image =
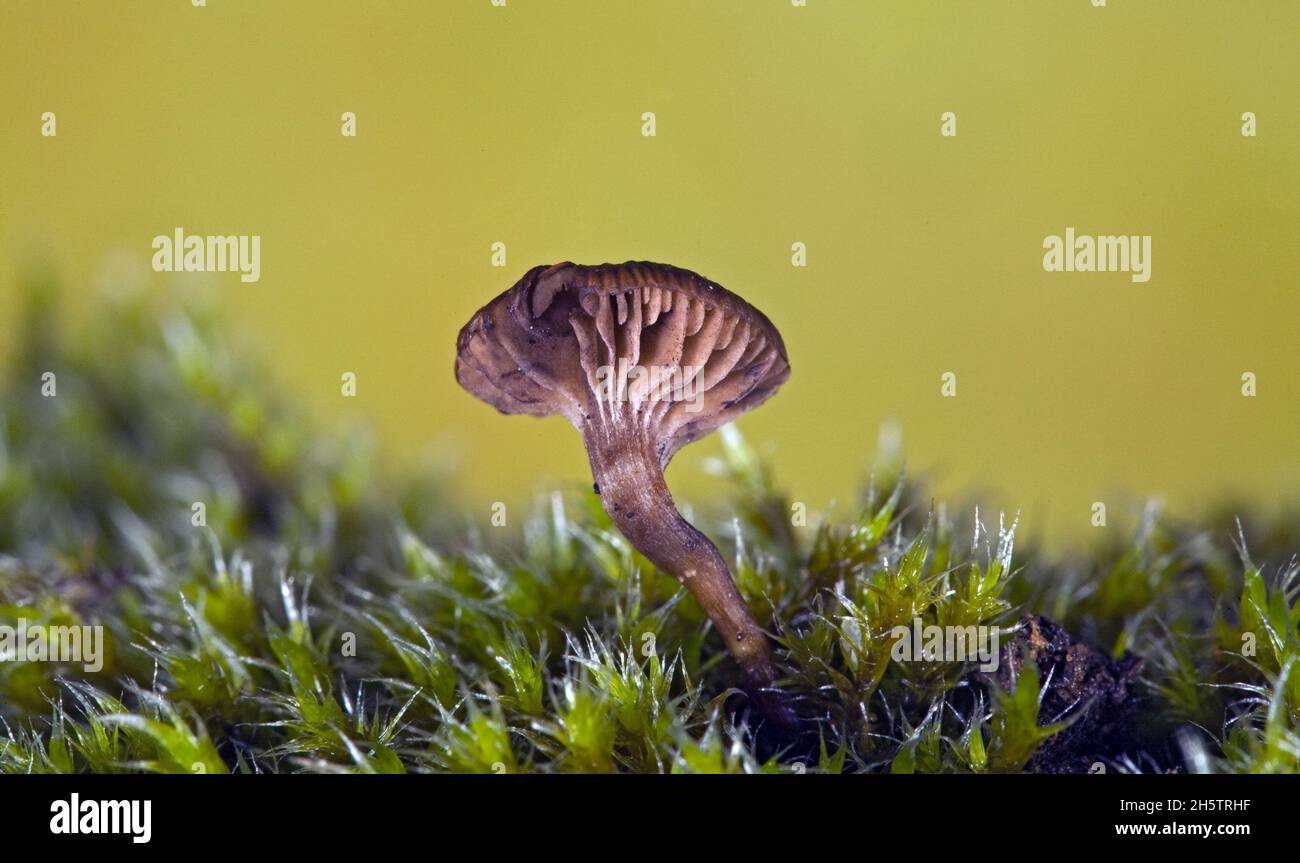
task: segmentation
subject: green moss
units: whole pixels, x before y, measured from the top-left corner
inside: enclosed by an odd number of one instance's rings
[[[1052,682],[1030,662],[1006,691],[952,656],[901,662],[892,655],[896,626],[1012,627],[1023,611],[1047,615],[1109,652],[1135,651],[1145,659],[1142,720],[1131,749],[1108,759],[1113,770],[1164,770],[1191,761],[1220,771],[1300,771],[1300,618],[1294,523],[1216,519],[1190,526],[1151,511],[1128,539],[1058,563],[1017,548],[1014,523],[988,532],[975,510],[958,519],[930,509],[922,487],[883,463],[857,517],[799,529],[769,465],[730,428],[717,468],[727,493],[701,519],[732,562],[742,593],[777,640],[784,681],[808,732],[801,738],[774,738],[743,705],[736,668],[693,600],[629,548],[590,495],[548,495],[515,540],[487,543],[454,513],[446,485],[429,476],[393,481],[375,471],[365,438],[316,432],[211,310],[158,308],[137,302],[112,306],[74,339],[62,341],[46,304],[36,304],[22,330],[28,338],[0,387],[0,622],[103,625],[107,631],[105,668],[91,674],[75,663],[0,662],[0,770],[11,772],[161,771],[738,772],[987,772],[1020,770],[1070,718],[1040,716],[1040,692]],[[57,373],[57,397],[40,395],[44,371]],[[195,501],[206,504],[206,526],[192,523]]]

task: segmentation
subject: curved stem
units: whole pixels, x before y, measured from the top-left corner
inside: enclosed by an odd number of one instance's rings
[[[766,637],[745,602],[715,544],[680,515],[666,485],[655,444],[644,438],[634,423],[610,429],[605,423],[590,423],[582,430],[597,489],[607,513],[636,549],[658,568],[678,579],[700,603],[748,678],[752,694],[772,717],[788,723],[792,718],[787,711],[774,710],[773,693],[762,691],[774,683],[777,673]]]

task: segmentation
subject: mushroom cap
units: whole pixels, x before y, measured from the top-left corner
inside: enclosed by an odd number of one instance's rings
[[[764,402],[788,379],[790,370],[783,341],[774,325],[759,311],[728,290],[690,271],[664,264],[641,262],[587,266],[567,262],[530,269],[515,285],[480,309],[459,333],[456,377],[462,388],[506,414],[563,415],[582,432],[593,425],[634,427],[657,448],[663,465],[681,447]]]

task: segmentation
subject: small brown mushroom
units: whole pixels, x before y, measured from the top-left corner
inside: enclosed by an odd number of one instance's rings
[[[563,415],[582,433],[598,493],[607,513],[633,546],[656,566],[680,580],[701,604],[746,674],[752,691],[780,721],[791,721],[772,696],[776,672],[767,640],[741,596],[717,547],[678,513],[662,473],[678,449],[764,402],[787,380],[790,370],[781,336],[766,317],[736,295],[692,272],[663,264],[639,262],[585,266],[566,263],[532,268],[516,285],[480,309],[459,333],[456,378],[470,393],[506,414]]]

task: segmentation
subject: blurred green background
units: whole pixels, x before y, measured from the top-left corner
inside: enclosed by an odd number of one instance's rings
[[[1085,537],[1093,500],[1109,501],[1115,519],[1133,495],[1161,494],[1176,511],[1193,511],[1235,495],[1265,508],[1293,495],[1300,479],[1296,334],[1300,168],[1299,4],[1292,2],[996,2],[867,2],[554,0],[398,2],[77,2],[0,2],[0,344],[12,345],[22,281],[35,271],[54,275],[69,317],[93,315],[104,290],[210,292],[319,416],[372,421],[394,471],[430,457],[456,466],[468,503],[525,502],[540,488],[590,482],[579,439],[562,421],[499,416],[458,389],[451,375],[455,335],[474,310],[539,262],[654,259],[701,271],[761,307],[784,332],[794,372],[782,394],[740,423],[748,438],[770,447],[779,482],[812,509],[850,506],[884,429],[900,429],[909,465],[933,473],[940,495],[976,492],[984,503],[1021,509],[1030,534],[1058,541]],[[262,235],[262,281],[248,286],[234,274],[152,274],[150,240],[179,226],[191,233]],[[1045,274],[1041,240],[1070,226],[1085,234],[1152,234],[1153,278],[1142,285],[1121,274]],[[678,496],[705,502],[715,485],[698,467],[719,445],[710,439],[685,450],[669,475]],[[339,375],[357,372],[358,397],[341,398]],[[957,374],[958,397],[940,398],[940,374]],[[340,136],[341,112],[357,113],[358,137]],[[1258,375],[1259,397],[1240,396],[1242,372]],[[958,137],[939,135],[942,112],[958,115]],[[808,267],[791,267],[791,243],[807,243]],[[1241,136],[1242,112],[1258,115],[1259,137]],[[44,111],[57,113],[58,137],[40,136]],[[506,243],[508,267],[490,266],[492,243]],[[657,137],[641,136],[644,111],[657,114]]]

